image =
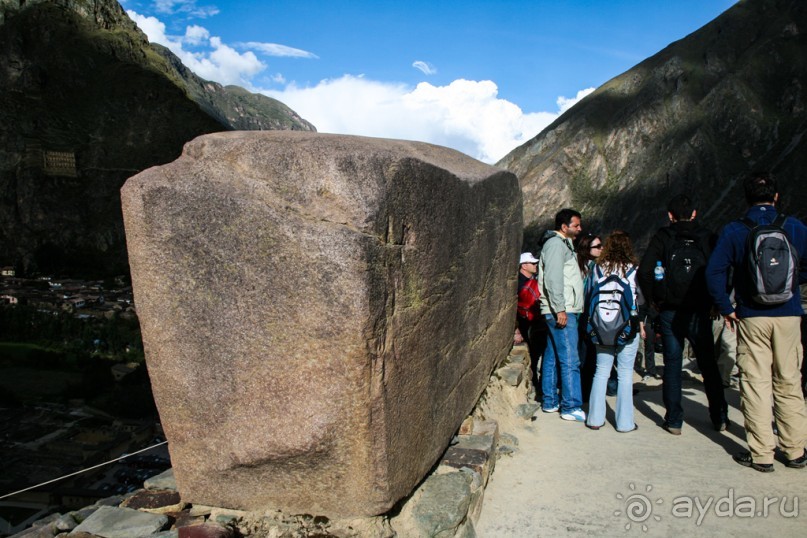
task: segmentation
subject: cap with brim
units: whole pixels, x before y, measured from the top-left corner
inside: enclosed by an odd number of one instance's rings
[[[521,253],[519,265],[526,263],[536,263],[539,261],[529,252]]]

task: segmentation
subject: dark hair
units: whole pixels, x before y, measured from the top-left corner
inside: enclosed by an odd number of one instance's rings
[[[669,200],[667,209],[672,215],[675,220],[690,220],[695,207],[691,199],[686,194],[680,194]]]
[[[597,238],[602,242],[599,236],[591,233],[578,237],[575,247],[578,265],[581,272],[585,276],[588,269],[588,262],[595,259],[590,253],[591,245]]]
[[[602,267],[606,273],[619,273],[624,276],[627,270],[629,264],[637,265],[637,260],[634,254],[631,240],[629,235],[625,232],[620,230],[616,230],[608,236],[604,244],[602,252],[597,260],[597,264]]]
[[[581,214],[577,211],[573,209],[568,208],[564,208],[557,213],[555,217],[555,230],[560,232],[562,225],[570,226],[571,224],[572,218],[576,217],[581,220]]]
[[[775,200],[775,196],[778,192],[775,180],[772,175],[765,173],[758,173],[748,176],[743,182],[745,198],[749,205],[753,205],[763,203],[773,203]]]

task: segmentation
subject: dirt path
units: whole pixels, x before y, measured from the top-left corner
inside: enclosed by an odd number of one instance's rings
[[[777,461],[774,472],[765,474],[737,465],[730,456],[746,448],[737,389],[727,389],[732,424],[728,432],[718,433],[711,428],[701,383],[694,379],[684,382],[685,425],[682,436],[673,436],[660,428],[664,411],[658,381],[634,384],[640,391],[635,397],[637,432],[618,433],[613,428],[615,398],[608,398],[609,412],[606,425],[599,431],[588,430],[583,424],[562,421],[557,414],[537,413],[537,418],[521,431],[513,432],[519,439],[519,450],[511,457],[500,458],[486,490],[482,512],[476,527],[478,537],[639,536],[749,536],[794,537],[807,535],[807,469],[790,469]],[[764,502],[769,501],[766,517]]]

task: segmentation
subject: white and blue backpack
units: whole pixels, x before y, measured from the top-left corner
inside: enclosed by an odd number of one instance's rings
[[[623,277],[617,274],[604,275],[600,266],[595,265],[589,276],[590,280],[586,298],[586,331],[593,344],[610,346],[627,344],[635,337],[639,329],[636,302],[628,277],[635,272],[635,267],[631,267]]]

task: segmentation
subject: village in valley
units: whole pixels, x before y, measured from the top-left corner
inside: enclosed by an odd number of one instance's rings
[[[41,311],[60,312],[70,312],[81,318],[104,316],[109,319],[117,315],[132,319],[136,318],[131,285],[126,285],[126,277],[120,276],[112,280],[114,287],[106,288],[104,281],[87,281],[72,279],[58,279],[47,276],[32,278],[17,277],[14,267],[7,266],[0,269],[0,304],[13,305],[28,305]]]
[[[153,406],[131,286],[125,276],[94,282],[45,276],[19,277],[11,266],[0,269],[0,344],[4,351],[0,369],[0,457],[5,471],[0,476],[0,496],[15,492],[110,461],[164,441],[164,435]],[[110,496],[124,494],[142,486],[144,480],[171,467],[166,445],[145,452],[0,500],[0,537],[12,534],[60,506],[80,508]],[[18,338],[21,326],[28,326],[28,338]]]

